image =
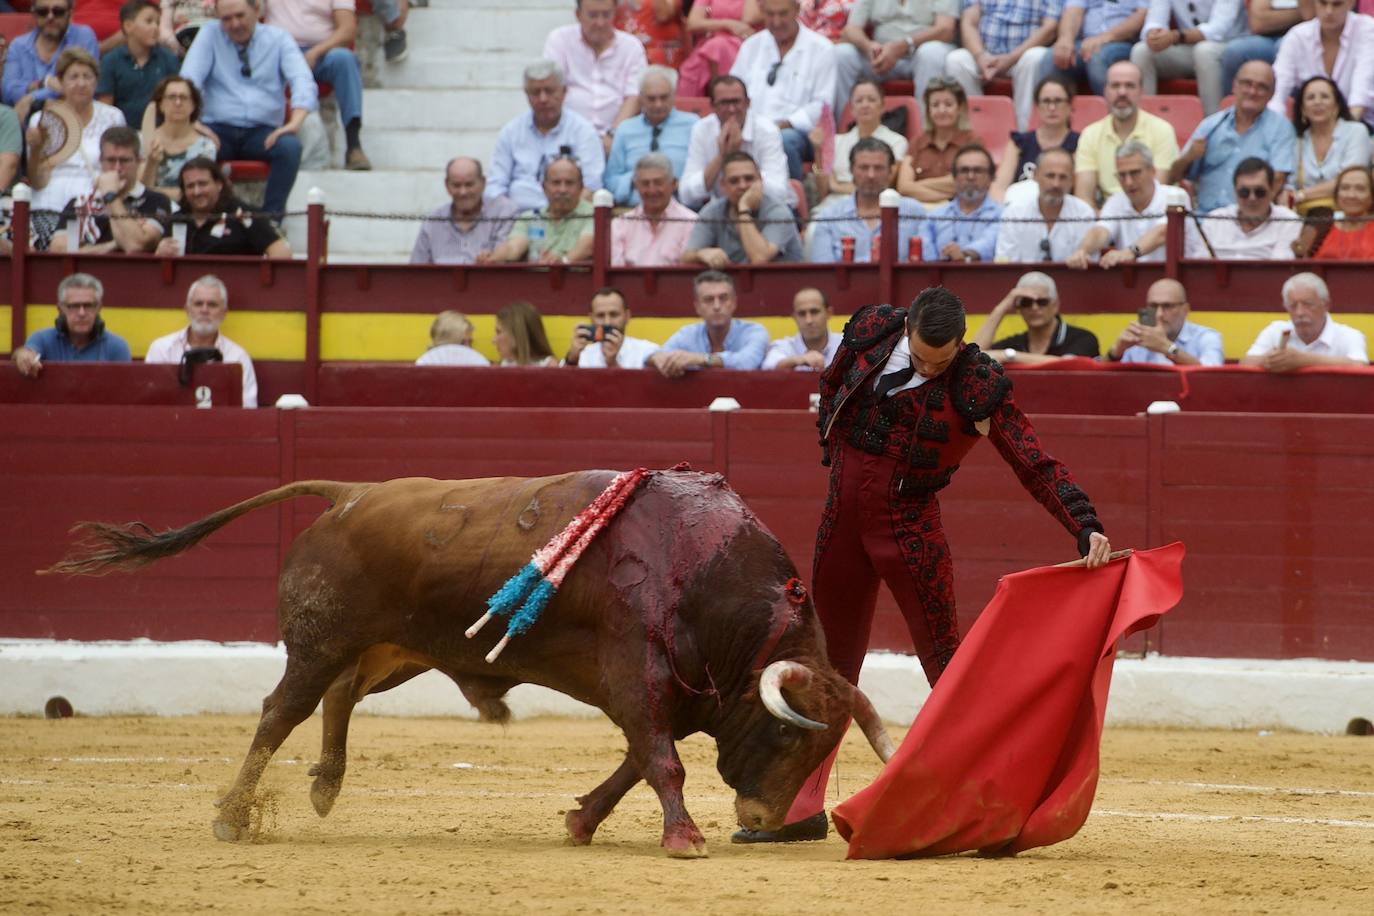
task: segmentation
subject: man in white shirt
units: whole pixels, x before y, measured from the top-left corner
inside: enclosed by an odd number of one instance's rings
[[[1187,207],[1190,203],[1187,192],[1180,188],[1157,183],[1152,151],[1148,145],[1138,140],[1129,140],[1118,149],[1116,156],[1117,179],[1122,189],[1107,199],[1099,215],[1099,221],[1093,225],[1077,249],[1065,262],[1072,269],[1086,269],[1106,246],[1111,245],[1113,249],[1101,255],[1099,263],[1105,268],[1136,261],[1163,261],[1167,207],[1173,205]]]
[[[228,309],[227,290],[223,282],[213,275],[205,275],[194,281],[188,290],[185,309],[189,322],[187,328],[156,339],[149,346],[143,361],[148,364],[179,364],[186,351],[195,348],[213,348],[219,350],[225,363],[239,363],[242,367],[242,407],[257,407],[257,383],[252,361],[245,349],[219,332]]]
[[[1260,366],[1272,372],[1286,372],[1309,366],[1336,366],[1365,365],[1369,363],[1365,337],[1360,331],[1332,320],[1329,315],[1330,293],[1325,281],[1315,273],[1303,272],[1291,276],[1282,287],[1282,299],[1290,320],[1273,322],[1264,329],[1241,361],[1243,365]]]
[[[794,296],[792,317],[798,327],[798,333],[772,342],[764,358],[762,369],[769,370],[821,371],[833,360],[842,340],[842,333],[829,330],[829,322],[833,315],[832,309],[823,292],[813,287],[800,289]]]
[[[800,8],[799,0],[761,0],[765,28],[743,41],[730,73],[744,81],[756,113],[780,128],[790,179],[801,180],[803,161],[814,161],[814,150],[808,135],[819,123],[824,105],[829,104],[835,94],[835,51],[832,43],[820,35],[801,26],[798,19]]]
[[[659,345],[651,341],[630,337],[625,332],[631,315],[623,293],[614,287],[605,287],[592,294],[589,312],[590,324],[577,326],[564,365],[575,365],[581,368],[605,368],[610,367],[634,369],[644,368],[649,357],[660,349]]]
[[[750,102],[746,86],[737,76],[717,76],[707,87],[714,112],[696,123],[692,130],[687,159],[679,187],[679,199],[692,209],[700,209],[708,200],[722,195],[720,183],[722,161],[728,154],[738,151],[749,153],[759,167],[765,194],[779,201],[790,201],[792,197],[788,182],[788,169],[780,132],[774,124],[750,111]]]
[[[1040,189],[1037,197],[1013,202],[1002,211],[995,256],[996,262],[1042,262],[1065,261],[1076,251],[1097,215],[1090,205],[1071,194],[1074,178],[1074,160],[1072,154],[1057,148],[1042,152],[1038,158],[1035,180]]]
[[[566,105],[591,122],[602,139],[604,156],[609,154],[615,127],[639,111],[638,80],[647,63],[644,47],[634,36],[614,28],[617,0],[576,0],[576,23],[554,29],[547,37],[542,56],[554,62],[561,68],[567,87]]]
[[[1319,75],[1328,77],[1342,90],[1354,119],[1374,122],[1374,24],[1374,18],[1353,12],[1354,0],[1315,0],[1311,7],[1315,16],[1293,26],[1282,38],[1274,65],[1276,77],[1275,92],[1268,106],[1278,114],[1285,114],[1289,95],[1308,78]]]
[[[1186,223],[1185,256],[1190,259],[1281,260],[1294,258],[1293,245],[1302,227],[1302,221],[1293,210],[1272,203],[1275,173],[1268,161],[1255,157],[1244,159],[1236,168],[1233,181],[1237,203],[1219,208]]]
[[[1228,41],[1248,34],[1245,3],[1240,0],[1151,0],[1139,40],[1132,48],[1130,59],[1142,72],[1143,95],[1157,95],[1159,78],[1195,78],[1205,114],[1210,115],[1219,109],[1224,90],[1222,59]]]

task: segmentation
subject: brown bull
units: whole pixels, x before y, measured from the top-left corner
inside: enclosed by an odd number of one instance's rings
[[[449,675],[486,720],[505,720],[504,694],[517,683],[538,683],[598,707],[625,732],[628,748],[624,762],[565,818],[571,842],[585,845],[618,801],[642,778],[657,792],[665,816],[662,844],[672,855],[704,855],[705,841],[684,807],[684,771],[673,742],[700,730],[717,738],[719,774],[735,791],[739,824],[752,829],[776,829],[805,778],[840,740],[852,713],[884,759],[892,748],[868,701],[829,666],[810,597],[787,586],[797,573],[782,548],[720,476],[681,471],[654,473],[580,559],[541,618],[490,664],[483,658],[503,633],[494,623],[469,640],[463,630],[486,611],[485,600],[612,480],[612,471],[588,471],[547,478],[450,481],[415,478],[373,484],[300,481],[246,500],[184,528],[155,533],[143,525],[83,524],[91,539],[85,553],[56,564],[49,572],[88,574],[133,568],[179,553],[246,512],[298,496],[322,496],[333,503],[292,545],[279,578],[278,620],[288,655],[284,677],[266,698],[256,735],[234,784],[222,799],[213,832],[223,840],[246,836],[253,790],[273,753],[325,696],[324,748],[311,795],[318,812],[327,814],[342,783],[348,720],[355,702],[431,668]]]

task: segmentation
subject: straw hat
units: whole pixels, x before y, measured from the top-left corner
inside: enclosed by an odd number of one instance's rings
[[[82,125],[75,111],[63,101],[55,100],[48,102],[38,116],[37,125],[45,136],[39,148],[29,150],[33,161],[55,166],[67,160],[77,151],[82,139]]]

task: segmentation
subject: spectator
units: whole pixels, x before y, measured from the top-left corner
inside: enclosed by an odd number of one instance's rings
[[[515,301],[504,306],[498,311],[495,322],[495,333],[492,342],[500,358],[499,366],[528,366],[547,367],[558,366],[558,361],[549,345],[540,313],[533,304],[526,301]]]
[[[1060,303],[1054,279],[1041,272],[1030,272],[1021,276],[1016,285],[994,308],[975,336],[974,342],[990,356],[1004,364],[1015,362],[1028,365],[1040,364],[1071,356],[1098,357],[1099,343],[1090,331],[1067,324],[1060,315]],[[994,340],[1001,323],[1015,309],[1025,321],[1027,332]]]
[[[431,346],[415,361],[418,366],[476,366],[487,367],[491,364],[484,356],[472,347],[474,332],[471,322],[460,312],[453,310],[444,310],[437,315],[430,328]]]
[[[634,206],[641,203],[633,187],[633,174],[636,165],[646,153],[663,153],[671,161],[674,179],[682,177],[686,164],[692,129],[700,119],[696,114],[675,109],[677,73],[668,67],[654,65],[645,69],[639,81],[639,114],[622,122],[616,130],[604,176],[604,185],[613,195],[618,206]]]
[[[1236,100],[1234,106],[1206,117],[1193,132],[1185,151],[1168,170],[1167,183],[1176,184],[1186,176],[1196,182],[1197,209],[1204,213],[1234,203],[1233,180],[1235,169],[1243,159],[1254,157],[1266,158],[1271,162],[1279,182],[1295,168],[1296,136],[1292,126],[1283,116],[1266,107],[1273,93],[1274,75],[1272,67],[1263,61],[1250,61],[1240,68],[1232,85]]]
[[[1353,119],[1374,122],[1374,55],[1368,52],[1374,46],[1374,18],[1353,13],[1351,0],[1314,0],[1315,18],[1293,26],[1284,37],[1275,59],[1276,90],[1269,106],[1282,116],[1292,91],[1312,76],[1326,76],[1338,86],[1347,100]]]
[[[1222,59],[1227,43],[1247,33],[1244,4],[1238,0],[1150,0],[1143,29],[1130,54],[1130,59],[1141,70],[1144,95],[1158,95],[1158,79],[1195,78],[1204,112],[1210,115],[1219,110],[1223,92]]]
[[[1056,73],[1073,85],[1086,76],[1092,92],[1099,95],[1105,94],[1109,69],[1116,63],[1126,61],[1143,25],[1148,4],[1147,0],[1066,0],[1058,24],[1057,37],[1049,53],[1042,58],[1040,77]]]
[[[854,193],[828,206],[812,225],[807,259],[813,262],[830,263],[845,261],[876,263],[880,256],[881,210],[880,196],[890,185],[895,168],[892,151],[882,140],[870,137],[861,140],[850,149],[850,170],[854,178]],[[925,221],[925,211],[918,203],[902,197],[898,204],[898,258],[906,258],[911,246],[911,239],[920,238]]]
[[[1033,180],[1037,160],[1042,150],[1059,148],[1071,153],[1076,152],[1080,133],[1071,129],[1070,123],[1074,88],[1061,77],[1052,75],[1039,80],[1034,92],[1035,105],[1038,123],[1034,130],[1012,132],[1003,153],[996,177],[989,192],[995,201],[1003,201],[1008,188],[1016,182]]]
[[[264,194],[264,210],[273,215],[283,214],[299,168],[302,147],[297,134],[308,113],[318,108],[317,89],[313,75],[294,39],[285,30],[258,22],[259,0],[216,0],[217,21],[202,25],[184,60],[181,73],[201,90],[205,100],[204,123],[220,140],[219,159],[264,161],[271,167]],[[283,123],[286,88],[291,90],[291,113]]]
[[[589,313],[590,325],[577,325],[564,363],[582,368],[610,368],[643,369],[650,356],[659,349],[658,345],[650,341],[628,336],[626,332],[630,318],[630,310],[622,292],[612,287],[604,287],[592,294]]]
[[[384,61],[389,64],[401,63],[408,56],[407,37],[404,26],[408,17],[410,0],[372,0],[371,5],[374,14],[384,28],[383,45]],[[424,0],[421,5],[428,5],[428,0]]]
[[[1355,165],[1346,168],[1337,176],[1335,202],[1341,218],[1334,221],[1331,228],[1313,257],[1323,260],[1374,260],[1374,224],[1371,220],[1371,212],[1374,208],[1374,181],[1367,166]]]
[[[815,162],[815,151],[808,135],[821,123],[824,108],[835,97],[835,48],[825,38],[801,26],[798,20],[800,0],[760,0],[766,28],[743,41],[730,73],[744,81],[754,110],[779,128],[791,180],[802,180],[802,162]]]
[[[491,254],[489,260],[495,262],[566,263],[589,260],[593,245],[593,207],[582,195],[584,187],[580,168],[573,159],[560,157],[551,162],[545,171],[543,188],[548,202],[543,208],[517,219],[507,238]]]
[[[219,351],[224,363],[237,363],[242,366],[242,407],[257,408],[258,387],[252,359],[244,348],[221,333],[221,327],[228,312],[228,298],[227,289],[222,281],[213,275],[205,275],[193,282],[187,293],[185,309],[189,323],[185,328],[151,341],[143,361],[149,364],[179,364],[187,351],[196,348],[212,348]]]
[[[485,193],[488,198],[508,196],[522,209],[536,209],[546,205],[543,184],[547,165],[558,157],[572,158],[582,170],[584,185],[592,191],[602,187],[604,155],[596,130],[585,118],[564,106],[565,89],[562,73],[553,61],[541,60],[527,67],[523,74],[524,91],[531,111],[517,116],[505,125],[498,136],[491,162],[491,174]]]
[[[138,133],[129,127],[113,127],[104,132],[100,142],[100,172],[90,195],[70,202],[61,215],[59,223],[65,228],[54,235],[49,250],[55,253],[75,251],[94,254],[152,252],[170,228],[172,203],[166,196],[146,188],[138,179],[140,168],[140,142]]]
[[[163,46],[181,56],[190,48],[199,30],[205,23],[215,21],[215,0],[161,0],[161,13],[159,29],[159,38]]]
[[[912,79],[914,96],[923,97],[928,83],[944,72],[946,56],[954,49],[959,0],[856,0],[842,35],[842,43],[836,46],[836,91],[833,110],[841,110],[855,83],[863,77],[885,80]]]
[[[1187,192],[1177,187],[1158,183],[1151,150],[1145,143],[1131,139],[1118,148],[1116,155],[1116,174],[1121,189],[1107,200],[1100,213],[1100,217],[1066,261],[1067,267],[1084,270],[1107,246],[1112,249],[1101,255],[1100,264],[1105,268],[1138,261],[1163,261],[1167,208],[1171,206],[1189,207],[1190,201]]]
[[[829,322],[833,316],[833,311],[823,292],[813,287],[807,287],[797,291],[793,300],[792,317],[798,328],[798,334],[772,341],[762,362],[762,368],[767,370],[821,371],[829,365],[839,348],[843,335],[829,329]]]
[[[1186,223],[1185,256],[1189,258],[1203,258],[1257,260],[1290,259],[1294,257],[1294,244],[1302,227],[1301,219],[1292,210],[1273,204],[1275,171],[1267,161],[1256,157],[1243,160],[1237,167],[1232,180],[1237,203],[1211,211],[1206,218]]]
[[[25,124],[34,105],[64,95],[49,78],[62,76],[56,69],[68,49],[83,49],[97,62],[99,57],[98,43],[94,33],[89,27],[70,23],[74,0],[51,0],[51,2],[35,4],[31,11],[35,25],[34,30],[16,38],[6,50],[0,89],[4,104],[12,106],[20,122]]]
[[[1064,261],[1077,249],[1097,215],[1090,205],[1069,193],[1073,180],[1073,156],[1064,150],[1050,149],[1040,154],[1035,175],[1039,195],[1010,202],[1002,211],[994,260],[1001,262]]]
[[[154,128],[146,138],[147,148],[142,182],[175,201],[180,201],[179,175],[185,164],[195,158],[217,158],[218,140],[199,120],[202,107],[202,98],[196,86],[178,75],[164,78],[153,91]]]
[[[429,213],[418,234],[409,261],[416,264],[469,264],[485,262],[510,233],[519,209],[509,198],[499,197],[488,200],[484,199],[485,179],[480,161],[470,157],[456,157],[446,165],[445,187],[452,200]]]
[[[954,159],[955,198],[926,221],[922,228],[924,260],[975,262],[991,262],[995,257],[1002,207],[990,198],[989,192],[994,165],[990,153],[980,145],[972,144],[960,148]]]
[[[687,31],[694,34],[712,33],[703,40],[697,40],[690,54],[679,68],[681,76],[678,92],[685,97],[699,97],[709,95],[708,88],[715,78],[729,73],[742,42],[753,34],[763,19],[756,0],[694,0],[687,19]]]
[[[18,174],[21,155],[23,151],[23,131],[14,110],[8,106],[0,105],[0,194],[6,193],[14,182]]]
[[[681,377],[688,369],[718,367],[736,369],[759,369],[769,345],[768,331],[759,323],[733,319],[737,304],[734,281],[730,276],[717,270],[707,270],[696,275],[693,282],[695,311],[702,321],[682,327],[672,335],[660,350],[649,357],[648,363],[669,378]]]
[[[1292,3],[1292,0],[1282,0],[1277,4],[1272,0],[1245,0],[1248,30],[1246,34],[1229,42],[1223,54],[1222,63],[1222,86],[1231,85],[1242,66],[1253,59],[1272,65],[1276,59],[1278,42],[1290,28],[1314,15],[1313,3],[1307,2]]]
[[[1353,120],[1345,99],[1339,88],[1325,76],[1314,76],[1305,81],[1299,91],[1299,101],[1295,106],[1293,122],[1298,138],[1295,170],[1286,177],[1290,192],[1287,204],[1301,216],[1314,216],[1329,219],[1333,212],[1336,176],[1348,166],[1366,166],[1370,163],[1371,147],[1369,131],[1363,123]]]
[[[1310,366],[1332,366],[1365,365],[1369,363],[1364,334],[1354,328],[1334,321],[1330,316],[1330,292],[1324,280],[1316,274],[1306,272],[1293,275],[1283,285],[1281,295],[1290,320],[1273,322],[1264,329],[1241,361],[1243,365],[1260,366],[1272,372],[1287,372]]]
[[[174,220],[173,237],[162,239],[155,253],[160,256],[175,256],[183,253],[221,256],[236,255],[286,259],[291,257],[291,248],[269,219],[254,218],[248,207],[237,199],[216,162],[207,158],[196,158],[186,163],[179,177],[182,211]],[[184,241],[178,241],[178,235],[184,235]]]
[[[345,136],[345,168],[357,171],[371,170],[371,164],[360,144],[363,86],[360,61],[352,49],[357,36],[357,17],[355,0],[277,0],[268,4],[265,22],[282,29],[295,40],[316,82],[330,84],[333,90]]]
[[[22,376],[37,377],[43,368],[43,360],[54,362],[82,361],[129,362],[132,357],[128,345],[123,339],[108,331],[99,315],[103,296],[103,286],[97,278],[85,273],[74,273],[63,279],[57,289],[58,317],[55,326],[35,331],[22,346],[15,350],[13,357],[17,369]]]
[[[603,157],[609,153],[615,128],[622,122],[638,113],[638,81],[647,64],[644,48],[636,38],[614,27],[616,0],[576,0],[576,23],[554,29],[546,39],[543,55],[561,68],[567,89],[566,106],[580,114],[593,125],[603,144]]]
[[[800,0],[800,20],[803,26],[820,34],[833,44],[838,43],[842,40],[842,34],[851,10],[856,0]]]
[[[28,182],[34,190],[31,206],[34,214],[34,247],[45,250],[57,228],[60,214],[72,200],[89,196],[94,186],[94,164],[100,161],[100,139],[108,128],[125,125],[122,113],[117,109],[94,100],[98,69],[95,58],[81,47],[64,50],[58,61],[56,71],[65,105],[75,116],[75,121],[64,125],[68,132],[80,132],[80,141],[75,151],[58,163],[54,158],[39,160],[31,153],[28,169]],[[26,138],[30,151],[42,149],[47,139],[47,128],[43,126],[44,113],[35,112],[30,118]]]
[[[671,161],[663,153],[649,152],[637,162],[634,175],[635,195],[641,202],[636,208],[614,219],[611,226],[611,259],[614,266],[661,266],[680,263],[697,219],[697,214],[673,198],[678,184],[673,176]]]
[[[714,112],[693,125],[687,159],[679,188],[680,199],[688,206],[698,210],[709,198],[717,198],[722,194],[720,178],[724,158],[734,152],[746,152],[759,165],[766,193],[777,200],[790,200],[786,157],[783,149],[780,132],[774,124],[751,111],[746,87],[737,77],[726,75],[713,80],[708,90]]]
[[[683,263],[699,263],[719,271],[728,264],[760,264],[775,261],[788,262],[802,260],[801,244],[795,222],[787,205],[765,193],[756,163],[747,153],[735,151],[724,158],[723,177],[726,196],[715,200],[702,209],[698,222],[693,226],[682,259]]]
[[[849,108],[854,120],[854,126],[846,132],[835,137],[832,173],[818,176],[818,190],[823,198],[822,208],[853,193],[854,189],[853,176],[849,166],[850,152],[860,140],[872,137],[887,144],[897,162],[905,157],[908,144],[906,137],[883,124],[881,120],[884,110],[884,95],[880,82],[870,79],[862,79],[856,83],[851,93]]]
[[[1109,116],[1089,125],[1083,132],[1075,156],[1075,195],[1096,207],[1100,196],[1104,199],[1120,190],[1115,175],[1114,161],[1116,149],[1129,139],[1141,140],[1151,149],[1156,168],[1168,169],[1178,156],[1176,133],[1167,121],[1140,109],[1141,86],[1139,68],[1127,60],[1109,67],[1104,97],[1109,108]]]
[[[615,27],[631,35],[644,47],[648,64],[662,66],[675,70],[686,58],[686,45],[682,19],[682,0],[619,0],[616,7]]]
[[[1146,305],[1138,320],[1131,322],[1105,355],[1108,360],[1144,364],[1191,366],[1197,365],[1218,366],[1224,363],[1222,335],[1215,330],[1187,321],[1190,309],[1185,288],[1176,279],[1164,278],[1156,281],[1148,288]]]
[[[177,73],[180,64],[176,55],[158,44],[159,8],[149,0],[129,0],[120,9],[119,27],[125,40],[118,46],[105,53],[100,62],[100,74],[96,94],[100,101],[120,108],[129,126],[138,126],[143,123],[144,113],[155,87],[166,77]]]
[[[985,80],[1008,77],[1012,81],[1017,129],[1023,131],[1028,128],[1042,64],[1057,33],[1062,0],[965,0],[960,18],[962,48],[952,51],[946,59],[945,74],[958,82],[969,96],[982,95]]]
[[[953,161],[958,149],[979,142],[976,136],[969,128],[968,100],[963,88],[955,81],[938,76],[928,83],[924,93],[924,109],[926,129],[913,142],[898,171],[896,189],[905,196],[911,197],[930,207],[944,204],[954,196]]]

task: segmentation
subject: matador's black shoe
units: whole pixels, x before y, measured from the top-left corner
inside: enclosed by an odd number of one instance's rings
[[[731,841],[739,844],[762,843],[785,843],[824,840],[828,834],[828,819],[826,813],[822,812],[803,820],[785,825],[780,829],[772,831],[754,830],[743,828],[732,834]]]

